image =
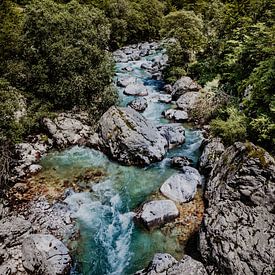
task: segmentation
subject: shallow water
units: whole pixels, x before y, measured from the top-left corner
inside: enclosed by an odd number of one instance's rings
[[[190,158],[196,163],[199,156],[199,147],[202,139],[201,132],[186,127],[186,141],[183,146],[170,150],[163,161],[144,168],[124,166],[109,160],[103,153],[90,149],[77,146],[60,153],[52,153],[42,160],[44,171],[53,169],[64,179],[73,170],[83,171],[88,168],[101,168],[106,172],[106,176],[98,183],[91,183],[89,187],[91,192],[73,193],[65,200],[71,207],[80,229],[80,235],[74,255],[76,264],[71,274],[96,275],[106,274],[113,275],[131,274],[147,265],[156,252],[167,252],[180,259],[183,251],[176,237],[165,235],[159,230],[149,232],[133,223],[133,211],[157,192],[162,183],[176,171],[170,167],[169,157],[177,155],[184,155]],[[128,75],[137,77],[151,89],[148,96],[150,103],[143,115],[157,124],[168,122],[160,115],[163,110],[168,109],[171,105],[157,102],[156,96],[160,91],[164,83],[150,79],[148,73],[139,67],[145,59],[150,60],[163,52],[159,51],[155,55],[146,57],[141,61],[116,64],[117,77]],[[121,106],[126,106],[133,97],[123,95],[122,89],[119,89]],[[127,65],[135,68],[131,73],[120,70]]]

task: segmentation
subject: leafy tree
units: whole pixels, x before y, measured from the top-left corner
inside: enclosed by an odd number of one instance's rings
[[[189,11],[181,10],[169,14],[164,18],[163,27],[161,31],[163,37],[168,38],[174,38],[177,40],[168,47],[168,52],[170,60],[170,64],[173,66],[169,70],[167,75],[169,81],[175,81],[179,77],[185,74],[187,70],[189,63],[194,62],[196,53],[202,50],[204,46],[205,42],[205,38],[203,32],[203,22],[202,18],[196,15],[193,11]]]
[[[50,0],[34,1],[31,5],[27,6],[23,40],[24,44],[24,59],[28,72],[27,76],[28,80],[25,90],[29,92],[31,96],[52,104],[54,108],[63,109],[69,109],[75,106],[82,106],[92,109],[97,109],[102,108],[101,113],[112,104],[113,104],[116,98],[115,92],[110,88],[113,72],[113,66],[110,55],[107,51],[110,32],[108,21],[102,12],[95,8],[81,5],[75,1],[65,4],[59,4]],[[107,104],[102,104],[104,100]]]

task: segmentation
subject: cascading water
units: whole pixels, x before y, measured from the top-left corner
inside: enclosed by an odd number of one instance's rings
[[[199,131],[186,128],[186,142],[180,147],[170,150],[163,161],[144,168],[131,167],[123,166],[111,161],[100,152],[87,148],[77,146],[63,152],[50,154],[42,162],[45,171],[53,169],[65,179],[67,174],[76,169],[83,171],[87,168],[99,168],[105,171],[106,176],[98,183],[89,183],[90,192],[74,193],[67,197],[66,201],[70,206],[78,223],[80,235],[75,252],[76,265],[70,274],[79,275],[116,275],[131,274],[147,265],[156,252],[167,252],[179,258],[183,252],[176,236],[166,236],[160,229],[149,232],[134,224],[132,211],[157,192],[162,183],[170,176],[177,172],[170,165],[170,157],[178,155],[184,155],[196,162],[199,155],[199,148],[202,137]],[[116,67],[117,77],[126,76],[133,76],[149,87],[150,91],[148,97],[148,107],[143,114],[147,118],[153,121],[156,125],[169,122],[161,116],[162,111],[171,107],[172,105],[158,102],[157,96],[164,82],[153,80],[147,72],[140,68],[141,63],[163,55],[163,50],[156,53],[142,58],[142,60],[125,63],[118,63]],[[121,106],[126,106],[134,97],[123,95],[122,89],[119,89]],[[123,69],[126,65],[132,68],[132,72],[127,72]]]

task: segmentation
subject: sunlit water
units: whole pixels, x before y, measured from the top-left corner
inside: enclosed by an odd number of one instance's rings
[[[186,141],[184,145],[169,152],[163,161],[144,168],[122,166],[115,162],[111,161],[102,153],[89,148],[75,147],[60,153],[54,153],[47,156],[42,162],[45,170],[54,169],[61,177],[66,178],[66,174],[73,169],[101,168],[105,171],[107,176],[98,183],[90,183],[90,192],[74,193],[67,197],[66,201],[72,209],[80,230],[80,234],[76,249],[74,253],[75,265],[70,274],[96,275],[106,274],[110,275],[131,274],[147,265],[156,252],[167,252],[179,258],[182,254],[182,250],[176,238],[171,236],[165,236],[159,229],[149,232],[140,227],[133,222],[133,211],[157,192],[162,183],[176,171],[170,167],[170,157],[177,155],[183,155],[189,157],[196,163],[199,156],[199,148],[201,141],[201,133],[186,127]],[[163,53],[159,51],[156,55],[143,58],[143,61],[129,62],[126,66],[132,66],[135,71],[127,72],[121,70],[126,64],[116,64],[117,78],[126,75],[138,77],[143,82],[150,87],[149,105],[144,113],[145,117],[157,124],[168,122],[161,115],[162,111],[171,107],[171,105],[157,102],[156,97],[164,83],[150,79],[148,73],[139,67],[145,59],[151,59]],[[135,97],[124,96],[120,88],[120,105],[124,106]]]

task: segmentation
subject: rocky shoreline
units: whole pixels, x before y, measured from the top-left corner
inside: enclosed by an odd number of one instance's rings
[[[43,123],[45,132],[30,138],[29,142],[18,144],[16,149],[19,157],[12,180],[15,184],[12,191],[18,193],[18,203],[13,203],[13,196],[9,196],[10,202],[4,201],[0,203],[0,274],[67,274],[72,264],[72,260],[68,249],[70,242],[77,237],[78,231],[70,209],[64,201],[66,194],[74,187],[63,185],[58,196],[51,201],[41,193],[29,200],[19,194],[26,194],[26,179],[38,173],[42,168],[38,161],[52,149],[64,149],[74,145],[87,146],[100,150],[114,160],[124,165],[146,166],[163,159],[167,151],[185,142],[185,129],[179,122],[192,121],[191,112],[199,97],[201,87],[189,77],[182,77],[172,86],[167,84],[157,99],[149,95],[148,88],[137,79],[123,78],[117,80],[117,85],[124,89],[123,94],[137,97],[126,107],[111,107],[100,119],[97,130],[88,125],[88,115],[82,112],[60,113],[54,119],[44,118]],[[183,156],[176,157],[172,162],[179,170],[162,184],[157,197],[141,205],[135,216],[135,220],[143,224],[149,230],[160,227],[171,231],[181,227],[183,231],[189,229],[181,239],[186,242],[185,236],[189,237],[200,230],[198,247],[202,257],[202,263],[186,255],[179,262],[169,254],[156,254],[148,267],[135,274],[177,274],[181,275],[200,274],[271,274],[275,265],[275,218],[274,214],[275,196],[275,161],[267,152],[250,143],[237,143],[226,149],[219,139],[210,139],[204,142],[198,168],[190,167],[191,161]],[[128,46],[115,52],[114,57],[116,62],[125,64],[156,52],[162,45],[154,42]],[[167,103],[175,102],[175,108],[164,111],[163,116],[173,122],[156,126],[142,115],[150,103],[155,100]],[[161,79],[163,70],[169,61],[164,53],[160,58],[156,58],[149,62],[140,65],[152,79]],[[207,207],[203,216],[204,207],[202,200],[197,191],[203,184],[205,192],[204,197]],[[125,66],[124,71],[130,71],[131,67]]]

